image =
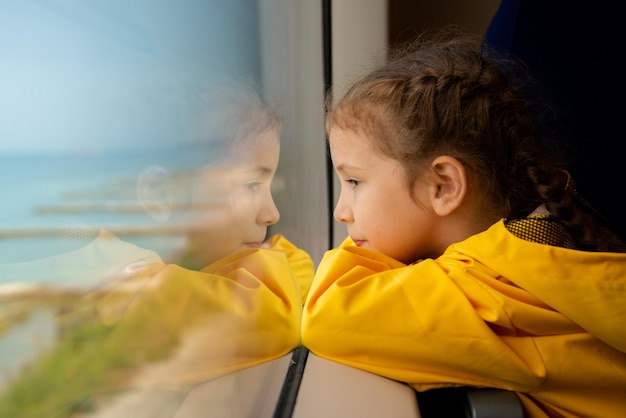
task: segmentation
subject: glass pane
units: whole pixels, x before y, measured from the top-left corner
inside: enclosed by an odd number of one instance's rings
[[[326,199],[324,187],[324,149],[321,39],[318,4],[296,5],[287,0],[184,1],[140,0],[10,0],[0,3],[0,187],[3,197],[0,215],[0,416],[118,416],[130,413],[140,416],[181,416],[200,409],[245,414],[258,405],[270,415],[287,368],[290,351],[298,344],[298,313],[302,288],[311,277],[314,265],[325,249]]]

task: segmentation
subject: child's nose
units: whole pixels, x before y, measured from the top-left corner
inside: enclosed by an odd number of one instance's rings
[[[351,209],[346,205],[342,203],[341,198],[337,203],[333,214],[334,218],[339,222],[344,223],[348,223],[353,221],[353,217]]]
[[[258,214],[257,219],[257,224],[271,225],[277,223],[280,218],[280,214],[271,196],[261,208]]]

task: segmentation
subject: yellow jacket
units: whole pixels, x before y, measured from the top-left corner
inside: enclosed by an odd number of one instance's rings
[[[377,253],[355,246],[349,239],[339,248],[327,252],[320,263],[304,308],[302,326],[302,343],[317,355],[409,384],[419,391],[440,387],[461,386],[496,387],[518,392],[529,417],[561,416],[566,417],[617,417],[626,414],[626,254],[582,252],[525,241],[512,235],[500,221],[486,231],[450,246],[441,257],[406,265]]]
[[[314,266],[309,254],[295,246],[281,235],[276,235],[268,241],[270,248],[252,248],[234,253],[209,265],[200,271],[188,270],[174,264],[166,264],[149,267],[133,278],[111,284],[97,307],[100,320],[114,329],[106,342],[126,349],[130,352],[158,348],[162,351],[150,355],[168,360],[160,367],[153,367],[153,372],[132,381],[138,386],[155,385],[173,386],[194,384],[282,356],[300,345],[300,329],[302,302],[313,278]],[[185,358],[179,357],[182,350]]]

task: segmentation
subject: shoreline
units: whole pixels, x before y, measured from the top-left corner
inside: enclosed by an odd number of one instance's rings
[[[63,238],[74,231],[79,231],[87,233],[93,233],[97,234],[102,228],[74,228],[70,229],[56,228],[30,228],[8,229],[0,229],[0,239],[31,238]],[[167,235],[180,234],[184,232],[184,226],[180,225],[161,225],[157,226],[125,226],[109,227],[103,228],[117,236],[138,236]]]

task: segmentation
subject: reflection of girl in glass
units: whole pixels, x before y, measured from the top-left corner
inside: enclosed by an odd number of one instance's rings
[[[175,410],[187,391],[200,382],[285,355],[300,344],[301,305],[313,275],[313,263],[309,255],[278,234],[266,240],[267,227],[280,219],[270,188],[278,164],[280,122],[255,93],[242,88],[233,89],[220,87],[202,92],[190,117],[197,134],[193,149],[196,157],[203,158],[204,166],[196,174],[169,178],[160,167],[152,167],[142,173],[138,190],[145,208],[156,213],[155,220],[169,221],[177,187],[182,187],[190,198],[180,227],[185,228],[188,245],[177,257],[179,263],[164,263],[158,256],[138,257],[135,262],[119,269],[122,274],[90,292],[84,293],[63,307],[64,313],[58,319],[61,329],[58,343],[7,384],[0,398],[0,416],[24,416],[25,411],[33,411],[33,416],[68,416],[75,411],[113,411],[124,414],[137,407],[145,414],[152,408]],[[85,255],[78,250],[75,257]]]

